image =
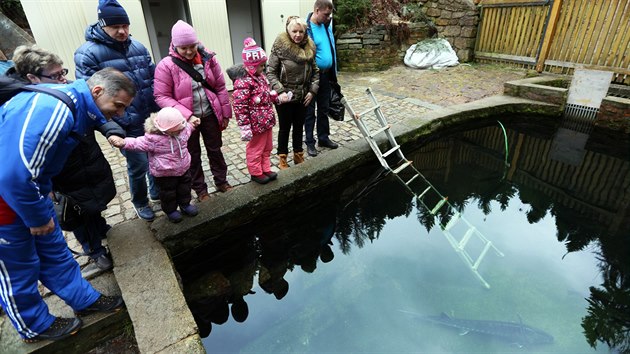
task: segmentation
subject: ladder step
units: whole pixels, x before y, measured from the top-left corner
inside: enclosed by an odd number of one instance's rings
[[[442,199],[435,205],[435,207],[431,210],[431,214],[435,214],[447,201],[448,198],[446,197]]]
[[[391,126],[392,125],[388,124],[377,130],[370,133],[369,136],[373,138],[374,137],[383,132],[391,128]]]
[[[461,215],[459,212],[456,212],[451,218],[445,226],[444,229],[445,231],[449,231],[459,220]]]
[[[394,170],[393,169],[393,173],[397,174],[401,171],[405,169],[407,167],[412,164],[412,161],[406,161]]]
[[[426,188],[421,194],[417,195],[417,198],[420,199],[430,190],[431,190],[431,186],[430,186]]]
[[[400,149],[400,145],[397,145],[395,146],[389,150],[383,153],[383,157],[386,157],[399,150]]]
[[[367,113],[374,111],[381,108],[380,104],[377,104],[377,105],[370,108],[366,110],[359,114],[360,118],[361,117]]]
[[[492,243],[488,241],[480,254],[478,258],[475,262],[472,269],[477,270],[481,262],[490,248],[492,247]]]
[[[404,183],[408,186],[412,181],[413,181],[421,175],[417,174],[415,175],[411,178]]]
[[[471,226],[467,231],[464,236],[460,241],[459,244],[459,248],[462,249],[463,249],[473,234],[476,230],[477,229],[473,226]]]

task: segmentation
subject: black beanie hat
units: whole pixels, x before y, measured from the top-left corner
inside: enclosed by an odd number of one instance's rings
[[[98,17],[98,21],[101,27],[109,26],[113,25],[130,24],[129,18],[126,12],[122,6],[115,0],[99,0],[99,4],[97,10]]]

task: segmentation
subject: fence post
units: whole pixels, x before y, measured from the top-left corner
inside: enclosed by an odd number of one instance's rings
[[[548,19],[538,55],[535,69],[539,73],[543,71],[545,61],[549,52],[553,39],[562,4],[562,0],[553,0],[552,5],[550,10],[550,14]]]

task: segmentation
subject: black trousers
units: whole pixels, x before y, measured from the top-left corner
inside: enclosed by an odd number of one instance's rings
[[[190,169],[183,174],[185,175],[179,176],[155,177],[155,182],[160,188],[160,198],[162,210],[167,214],[174,212],[178,206],[185,206],[191,203],[191,178]]]
[[[303,151],[302,141],[303,129],[306,113],[306,108],[301,102],[294,101],[275,106],[278,115],[279,125],[278,139],[277,154],[288,154],[288,146],[289,134],[292,138],[293,153]]]

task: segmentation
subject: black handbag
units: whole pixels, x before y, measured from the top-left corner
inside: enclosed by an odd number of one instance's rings
[[[62,230],[67,231],[73,231],[82,224],[82,217],[81,215],[82,211],[78,203],[72,198],[59,192],[53,192],[53,201],[55,213],[56,213],[58,222]]]
[[[343,94],[341,93],[341,89],[340,85],[336,82],[331,82],[331,95],[329,108],[328,113],[329,117],[336,121],[343,121],[345,114],[345,106],[342,102]]]

